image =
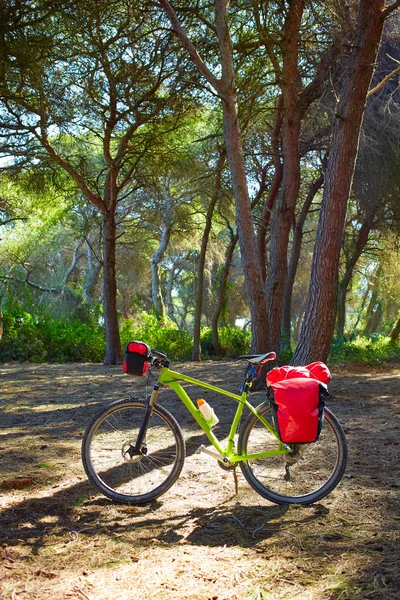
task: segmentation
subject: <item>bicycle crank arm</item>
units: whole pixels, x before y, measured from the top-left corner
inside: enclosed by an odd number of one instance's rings
[[[230,462],[228,458],[221,455],[213,451],[208,449],[203,445],[202,445],[197,449],[196,453],[204,453],[212,457],[225,464],[230,464]]]

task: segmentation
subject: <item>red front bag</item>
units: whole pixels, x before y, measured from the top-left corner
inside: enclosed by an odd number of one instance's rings
[[[142,376],[146,374],[148,370],[151,351],[148,345],[139,341],[131,341],[127,346],[125,352],[123,364],[123,369],[126,374],[137,376]]]
[[[326,387],[321,385],[319,381],[312,377],[302,376],[270,384],[273,391],[270,398],[271,407],[274,424],[283,443],[311,443],[317,440],[322,427],[324,403],[324,391],[326,394]]]

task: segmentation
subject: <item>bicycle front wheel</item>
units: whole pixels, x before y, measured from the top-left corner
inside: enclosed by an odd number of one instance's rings
[[[134,399],[126,399],[112,403],[95,416],[85,432],[82,444],[82,459],[85,470],[89,478],[102,493],[111,499],[124,504],[143,504],[151,501],[163,494],[173,485],[179,476],[183,466],[185,457],[185,446],[181,429],[172,415],[162,407],[154,405],[144,443],[140,454],[131,456],[129,451],[135,444],[145,413],[145,401]]]
[[[260,495],[277,504],[310,504],[320,500],[332,491],[340,481],[344,473],[347,460],[347,444],[343,429],[337,419],[329,409],[325,408],[324,413],[324,423],[318,440],[314,443],[293,445],[293,450],[290,454],[278,455],[240,462],[241,469],[246,480]],[[238,454],[253,454],[267,451],[278,450],[278,440],[261,422],[258,418],[250,414],[241,431],[238,442]],[[257,411],[272,425],[270,404],[266,402],[257,407]]]

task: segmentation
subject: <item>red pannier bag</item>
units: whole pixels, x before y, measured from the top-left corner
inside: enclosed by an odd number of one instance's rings
[[[148,370],[151,351],[150,347],[146,344],[139,341],[131,341],[127,346],[125,351],[123,365],[123,371],[129,375],[138,376],[144,376]]]
[[[327,385],[332,379],[329,369],[324,363],[318,361],[305,366],[287,366],[277,367],[268,372],[267,379],[267,385],[284,380],[295,378],[310,378],[315,379]]]
[[[327,392],[326,387],[314,378],[308,377],[298,377],[270,384],[274,394],[270,394],[270,401],[274,425],[282,442],[287,443],[311,443],[317,440],[321,430],[323,419],[323,412],[325,403],[324,398]]]

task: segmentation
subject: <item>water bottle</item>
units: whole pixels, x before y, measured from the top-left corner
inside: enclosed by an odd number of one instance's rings
[[[198,407],[201,414],[209,426],[210,428],[215,426],[219,421],[218,417],[216,416],[212,407],[203,399],[198,399],[197,402]]]

